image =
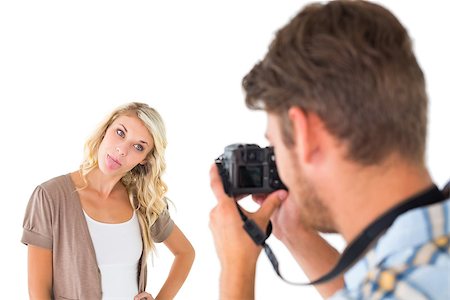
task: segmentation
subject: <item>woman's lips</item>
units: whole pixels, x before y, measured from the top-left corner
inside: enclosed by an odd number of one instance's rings
[[[106,164],[108,168],[113,169],[118,169],[121,165],[121,163],[115,158],[109,155],[107,155]]]

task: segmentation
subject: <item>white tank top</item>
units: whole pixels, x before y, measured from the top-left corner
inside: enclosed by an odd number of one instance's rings
[[[102,300],[129,300],[138,294],[138,265],[142,252],[142,241],[138,219],[134,211],[130,220],[122,223],[114,224],[103,223],[93,219],[85,212],[84,212],[95,251],[97,261],[101,274],[102,296]]]

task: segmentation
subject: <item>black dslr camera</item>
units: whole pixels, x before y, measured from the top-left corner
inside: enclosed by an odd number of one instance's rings
[[[268,147],[262,148],[255,144],[232,144],[225,147],[224,153],[217,158],[216,161],[225,191],[230,196],[234,196],[250,194],[266,194],[279,189],[287,189],[279,177],[275,161],[275,157],[273,147]]]

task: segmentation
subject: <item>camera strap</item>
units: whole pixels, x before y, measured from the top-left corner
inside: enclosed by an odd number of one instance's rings
[[[284,278],[280,272],[279,268],[279,264],[277,259],[266,241],[270,234],[271,230],[271,225],[269,222],[268,232],[264,233],[253,220],[247,217],[243,212],[236,200],[236,205],[244,224],[243,226],[245,230],[256,244],[262,246],[274,269],[278,276],[284,281],[290,284],[304,286],[318,284],[331,280],[349,268],[366,253],[370,245],[374,243],[393,223],[398,216],[412,209],[434,204],[443,201],[449,197],[450,189],[450,181],[441,192],[434,183],[431,187],[417,195],[411,197],[386,212],[371,223],[345,248],[341,255],[339,260],[332,270],[319,278],[308,283],[302,283],[292,282]]]

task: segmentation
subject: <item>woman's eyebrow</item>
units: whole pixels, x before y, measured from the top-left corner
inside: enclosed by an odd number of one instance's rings
[[[123,124],[119,123],[119,126],[120,124],[123,128],[126,133],[127,131],[127,130],[125,126]]]
[[[126,128],[123,124],[119,123],[119,125],[121,125],[126,133],[128,132]],[[142,140],[138,141],[147,145],[149,145],[146,141]]]

